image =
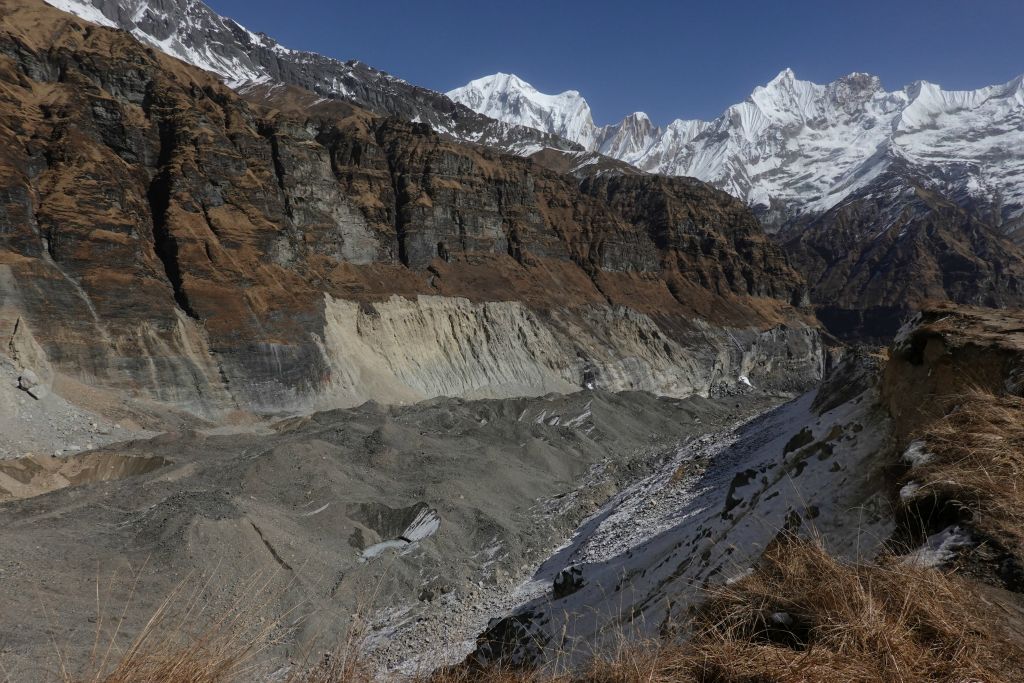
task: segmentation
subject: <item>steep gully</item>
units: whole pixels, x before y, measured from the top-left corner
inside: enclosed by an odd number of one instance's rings
[[[171,121],[162,121],[157,124],[159,139],[159,151],[156,164],[156,172],[147,191],[152,223],[153,249],[162,264],[176,302],[186,315],[197,321],[201,317],[194,311],[189,303],[187,295],[183,288],[181,268],[178,259],[178,245],[175,237],[169,229],[167,213],[170,207],[173,180],[170,166],[177,142],[175,128]],[[152,111],[147,111],[147,115],[152,115]]]

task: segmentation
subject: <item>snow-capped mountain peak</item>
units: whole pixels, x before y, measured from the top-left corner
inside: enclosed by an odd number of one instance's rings
[[[592,144],[596,130],[589,105],[578,91],[570,90],[554,95],[544,94],[514,74],[499,73],[474,80],[464,86],[445,93],[449,98],[491,118],[533,128],[577,142],[589,148]]]
[[[572,103],[585,101],[574,92],[572,99],[544,95],[519,79],[514,81],[491,77],[473,82],[488,84],[486,109],[464,89],[453,91],[455,99],[494,118],[564,136],[592,151],[600,152],[650,172],[692,176],[714,184],[754,206],[816,211],[826,210],[876,178],[895,161],[930,169],[924,176],[935,177],[949,195],[998,203],[1003,220],[1024,215],[1024,93],[1021,76],[1006,84],[966,91],[948,91],[923,80],[897,91],[887,92],[877,76],[856,71],[824,85],[802,80],[788,67],[711,122],[679,119],[663,127],[654,126],[646,115],[634,114],[614,125],[561,127],[555,124],[570,117]],[[535,108],[524,118],[522,108],[502,105],[512,101],[526,92]]]
[[[641,156],[646,153],[655,142],[663,135],[663,131],[652,123],[648,115],[642,112],[637,112],[626,117],[618,126],[602,129],[600,136],[600,152],[622,161]]]

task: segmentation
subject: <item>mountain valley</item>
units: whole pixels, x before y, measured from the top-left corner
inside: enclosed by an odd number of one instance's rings
[[[370,683],[575,683],[808,681],[1016,681],[1024,676],[1024,502],[1019,481],[1024,462],[1024,100],[1022,80],[963,93],[920,82],[892,92],[862,72],[819,86],[787,70],[712,121],[678,120],[660,127],[642,112],[600,127],[579,91],[547,96],[512,74],[484,77],[443,95],[359,63],[291,49],[192,0],[0,0],[0,605],[0,681],[83,683]]]

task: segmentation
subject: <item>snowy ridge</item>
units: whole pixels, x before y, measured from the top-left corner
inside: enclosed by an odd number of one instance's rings
[[[790,206],[794,212],[826,210],[869,183],[898,160],[922,169],[953,197],[976,199],[1001,206],[1003,220],[1024,214],[1024,90],[1021,76],[1005,84],[968,91],[945,91],[935,84],[920,81],[895,92],[886,91],[876,76],[857,72],[823,85],[797,79],[792,70],[786,69],[764,86],[756,87],[746,101],[732,106],[714,121],[676,120],[664,127],[655,127],[644,113],[632,114],[620,123],[599,128],[593,124],[586,101],[573,91],[554,97],[541,94],[517,77],[505,76],[479,79],[447,95],[491,117],[568,137],[588,149],[626,162],[648,172],[695,177],[711,183],[756,207]],[[527,97],[531,106],[527,116],[521,103]]]
[[[313,92],[324,98],[343,98],[376,113],[427,124],[437,132],[468,141],[497,147],[515,154],[528,155],[543,148],[574,149],[579,148],[565,139],[541,133],[535,128],[518,126],[483,116],[464,106],[456,106],[442,94],[415,86],[356,60],[341,61],[314,53],[288,49],[263,33],[254,33],[231,19],[220,16],[200,0],[45,0],[55,7],[91,22],[126,31],[141,42],[192,65],[214,73],[230,87],[258,98],[261,92],[259,86],[291,85]]]
[[[278,46],[272,40],[254,34],[231,20],[221,17],[197,0],[44,0],[50,5],[88,21],[109,27],[124,29],[139,41],[180,60],[218,75],[232,88],[245,84],[270,80],[270,73],[240,51],[227,49],[224,36],[228,36],[272,49]]]

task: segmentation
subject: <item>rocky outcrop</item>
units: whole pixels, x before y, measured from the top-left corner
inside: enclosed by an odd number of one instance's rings
[[[0,288],[3,331],[22,318],[55,370],[206,414],[234,408],[272,410],[348,405],[367,399],[410,400],[446,393],[488,396],[566,391],[595,382],[611,388],[641,388],[668,394],[707,393],[736,383],[740,373],[766,386],[798,385],[820,375],[820,347],[801,304],[805,285],[741,204],[694,181],[648,177],[583,183],[526,160],[454,143],[421,124],[401,122],[297,90],[254,91],[246,102],[210,76],[145,48],[124,33],[85,24],[40,3],[4,1],[0,32]]]
[[[1024,316],[1020,310],[997,311],[980,308],[947,305],[925,309],[906,324],[892,345],[882,384],[882,398],[894,420],[894,428],[899,439],[904,442],[924,425],[944,416],[950,399],[976,390],[998,395],[1024,396]]]

